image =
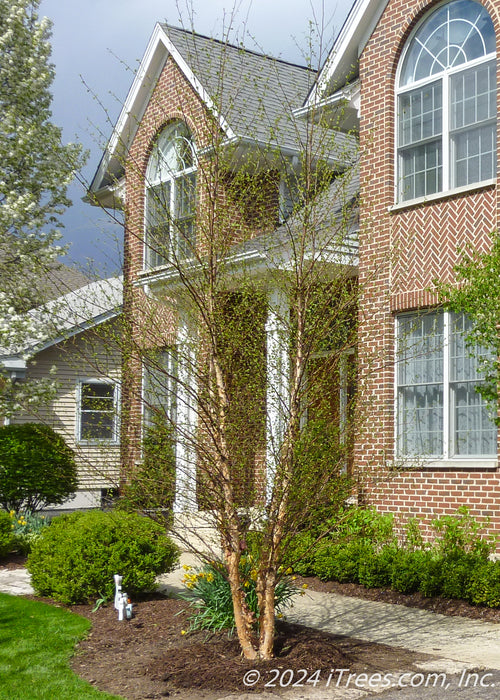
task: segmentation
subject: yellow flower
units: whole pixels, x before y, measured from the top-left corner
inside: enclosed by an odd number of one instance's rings
[[[308,588],[308,584],[306,583],[305,582],[302,586],[303,589],[307,589]]]
[[[297,576],[292,576],[292,581],[295,581],[297,578]]]
[[[183,565],[182,568],[186,571],[188,571],[192,568],[188,565]]]
[[[288,567],[285,572],[285,574],[289,575],[293,573],[293,569],[290,567]]]
[[[250,582],[248,581],[247,580],[244,584],[244,585],[246,588],[250,587]]]
[[[214,577],[212,573],[208,573],[206,576],[206,579],[208,583],[209,583],[213,582],[214,578]]]
[[[181,630],[181,635],[185,635],[186,633],[186,631],[185,630]]]

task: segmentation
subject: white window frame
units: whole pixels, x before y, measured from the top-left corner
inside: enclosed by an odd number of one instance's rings
[[[86,377],[77,379],[76,400],[76,430],[75,439],[78,444],[85,445],[99,445],[103,444],[110,445],[115,445],[119,444],[119,418],[120,396],[119,385],[117,381],[107,378]],[[83,385],[94,384],[113,387],[113,412],[112,437],[82,438],[82,417],[87,411],[83,409],[82,405],[83,395]]]
[[[162,379],[164,383],[162,390],[162,397],[166,397],[165,403],[147,398],[147,395],[150,390],[149,385],[149,374],[151,370],[148,366],[146,359],[143,360],[142,367],[142,390],[141,394],[142,400],[142,437],[144,438],[146,430],[151,424],[151,420],[148,416],[148,411],[156,407],[162,406],[171,426],[175,426],[177,415],[177,352],[175,347],[165,347],[163,348],[158,348],[155,353],[158,359],[154,358],[150,361],[157,364],[159,372],[162,367],[166,370],[162,375]]]
[[[182,260],[192,257],[182,248],[182,240],[177,227],[178,222],[193,220],[193,245],[195,241],[195,226],[194,222],[196,206],[196,177],[197,165],[195,145],[187,126],[181,121],[168,123],[159,134],[150,156],[147,170],[145,187],[143,269],[149,270],[168,265],[170,260]],[[165,256],[158,249],[158,244],[150,245],[149,237],[150,217],[150,198],[152,190],[161,187],[169,188],[169,200],[168,207],[165,202],[165,232],[168,239],[165,243]],[[174,143],[176,139],[185,141],[191,152],[193,166],[172,170],[165,174],[165,172],[155,173],[158,168],[158,156],[161,146],[170,142]],[[194,191],[192,216],[183,217],[177,216],[177,210],[179,199],[179,186],[191,179]]]
[[[429,462],[453,462],[466,463],[496,461],[497,457],[497,440],[495,440],[495,452],[484,454],[458,454],[456,444],[455,425],[455,408],[454,399],[455,395],[454,386],[465,382],[458,380],[452,381],[450,376],[451,358],[450,352],[452,332],[452,321],[454,314],[447,311],[431,310],[427,311],[398,314],[395,319],[395,351],[394,402],[395,411],[394,428],[394,441],[396,458],[411,462],[417,459]],[[434,317],[438,314],[443,314],[442,375],[442,380],[431,382],[442,386],[442,454],[421,454],[405,453],[401,447],[400,422],[400,388],[399,377],[400,363],[404,361],[400,356],[403,351],[400,328],[402,320],[415,319],[424,314]],[[425,382],[413,383],[413,387],[425,384]]]
[[[496,169],[492,177],[469,182],[464,185],[458,185],[454,182],[455,170],[455,161],[452,153],[454,146],[453,134],[457,134],[461,131],[465,132],[474,130],[474,125],[470,124],[463,128],[453,130],[451,126],[450,109],[450,88],[453,77],[474,68],[491,62],[496,64],[496,52],[491,52],[480,57],[415,81],[400,87],[401,75],[407,53],[415,36],[435,11],[450,2],[446,2],[434,8],[422,18],[407,41],[399,61],[396,77],[394,112],[395,116],[395,153],[394,172],[396,173],[394,199],[396,206],[405,206],[409,204],[425,201],[447,194],[465,191],[496,182]],[[399,145],[400,128],[399,119],[399,109],[400,99],[403,95],[440,81],[442,88],[442,125],[440,141],[441,145],[441,187],[424,195],[405,198],[403,190],[402,167],[402,153],[406,148]],[[482,122],[477,122],[477,127],[483,124],[496,125],[496,117]],[[429,137],[429,139],[415,142],[415,146],[419,144],[423,146],[428,142],[437,141],[437,138]],[[492,136],[496,137],[496,128],[494,127]],[[496,143],[494,147],[496,152],[498,147]],[[496,156],[493,163],[496,167]]]

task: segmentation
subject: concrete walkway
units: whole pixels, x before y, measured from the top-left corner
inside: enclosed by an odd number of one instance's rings
[[[288,611],[287,619],[292,622],[334,633],[426,653],[463,664],[468,667],[500,670],[500,624],[478,621],[457,617],[450,617],[426,611],[392,604],[368,601],[334,594],[309,591],[305,595],[297,597],[293,608]],[[16,595],[27,595],[33,593],[28,572],[24,569],[0,570],[0,591]],[[182,565],[195,565],[196,561],[192,556],[184,554],[176,571],[159,577],[160,590],[167,594],[174,594],[183,589],[181,580],[185,572]]]
[[[293,607],[285,614],[288,621],[334,633],[403,648],[413,651],[426,653],[465,664],[467,668],[472,667],[500,670],[500,624],[479,621],[458,617],[451,617],[405,606],[371,601],[334,594],[309,591],[303,596],[297,596]],[[183,554],[178,570],[160,577],[160,589],[167,594],[175,594],[183,589],[181,581],[184,574],[183,565],[196,565],[196,560],[191,555]]]

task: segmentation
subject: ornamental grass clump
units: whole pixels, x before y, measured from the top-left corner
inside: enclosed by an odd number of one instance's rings
[[[232,633],[235,627],[234,613],[230,588],[226,566],[219,561],[213,561],[200,568],[184,566],[185,573],[182,581],[187,590],[180,596],[189,603],[189,632],[203,629],[215,631],[228,630]],[[259,613],[256,587],[257,573],[253,557],[249,555],[243,555],[240,561],[240,575],[246,604],[253,615],[257,626]],[[281,618],[285,609],[291,606],[293,597],[304,592],[294,584],[294,579],[288,575],[290,571],[283,573],[275,588],[275,608],[277,617]]]

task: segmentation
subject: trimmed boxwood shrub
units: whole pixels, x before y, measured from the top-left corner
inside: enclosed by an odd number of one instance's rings
[[[101,597],[112,599],[114,595],[114,574],[123,575],[123,590],[132,595],[154,589],[156,575],[172,570],[179,556],[179,551],[160,525],[147,518],[135,514],[116,511],[108,512],[90,511],[85,513],[79,512],[54,518],[50,525],[33,545],[27,564],[32,577],[32,585],[40,595],[49,597],[66,604],[86,603]]]
[[[471,603],[483,605],[490,607],[500,607],[500,561],[483,561],[471,574],[467,588],[467,598]]]
[[[390,586],[391,582],[393,563],[398,551],[396,545],[387,545],[379,551],[374,551],[367,557],[359,563],[359,583],[368,588],[383,587]]]
[[[422,573],[426,568],[431,555],[427,551],[421,550],[409,550],[399,549],[392,562],[391,583],[391,587],[398,592],[405,594],[410,594],[418,591],[421,583]]]
[[[12,520],[9,514],[5,511],[0,511],[0,558],[6,555],[14,548],[14,538],[12,528]]]
[[[343,544],[333,544],[325,542],[320,547],[316,555],[314,569],[314,574],[322,580],[335,580],[340,582],[359,583],[359,569],[361,563],[372,555],[372,548],[369,542],[362,540],[357,541],[353,541]]]
[[[6,510],[12,510],[17,513],[26,511],[33,512],[49,505],[61,504],[75,493],[77,486],[77,469],[73,452],[66,444],[62,436],[45,424],[27,423],[18,425],[14,424],[0,427],[0,505]]]

